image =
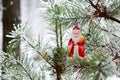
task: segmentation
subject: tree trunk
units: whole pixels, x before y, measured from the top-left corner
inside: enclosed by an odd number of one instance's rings
[[[57,79],[55,80],[62,80],[61,76],[62,75],[58,73],[57,75]]]
[[[3,8],[3,15],[2,13],[3,18],[2,16],[3,20],[2,18],[3,24],[3,51],[7,52],[6,51],[8,43],[11,39],[5,36],[8,34],[9,34],[10,31],[13,30],[13,24],[17,25],[18,24],[21,22],[20,19],[20,0],[2,0]]]
[[[17,25],[18,24],[21,22],[20,19],[20,0],[2,0],[3,10],[2,18],[3,26],[3,45],[2,43],[3,47],[2,46],[4,52],[5,51],[6,53],[8,44],[8,42],[12,39],[5,36],[8,34],[9,34],[10,31],[13,30],[13,24]],[[18,50],[17,53],[18,54],[19,54],[19,50],[17,49],[20,47],[15,48]],[[4,74],[6,73],[1,73]],[[3,78],[2,80],[4,80]],[[2,69],[3,71],[3,68]]]
[[[62,67],[57,61],[55,65],[56,65],[56,73],[57,79],[55,80],[62,80],[61,76],[62,72]]]

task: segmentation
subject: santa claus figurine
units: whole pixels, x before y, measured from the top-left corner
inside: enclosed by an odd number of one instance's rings
[[[68,58],[77,58],[75,57],[79,58],[78,57],[83,59],[85,56],[84,50],[84,46],[86,43],[86,42],[83,35],[81,34],[80,29],[78,26],[74,26],[72,31],[72,35],[70,36],[72,36],[69,41],[68,44]]]

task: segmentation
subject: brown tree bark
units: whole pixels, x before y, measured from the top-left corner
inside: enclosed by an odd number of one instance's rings
[[[18,24],[21,22],[20,17],[20,0],[2,0],[3,10],[2,18],[3,28],[3,42],[2,46],[3,44],[2,48],[4,52],[5,51],[6,52],[8,44],[8,42],[12,39],[5,36],[8,34],[9,34],[10,31],[13,30],[13,24],[17,25]],[[18,50],[20,46],[19,46],[15,49],[17,50],[17,54],[19,54],[19,50]],[[4,73],[2,72],[2,74],[6,74]],[[2,80],[4,80],[3,77]],[[3,71],[3,68],[2,69]]]
[[[3,51],[7,52],[6,51],[8,43],[11,39],[5,36],[8,34],[9,34],[10,31],[13,30],[13,24],[17,25],[18,24],[21,22],[20,19],[20,0],[2,0],[3,8],[2,20],[3,24]]]

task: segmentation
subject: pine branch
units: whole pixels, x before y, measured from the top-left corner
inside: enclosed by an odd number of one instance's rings
[[[35,50],[47,63],[52,67],[54,68],[54,66],[46,59],[45,58],[41,53],[42,52],[40,52],[36,50]],[[30,44],[23,36],[23,38],[28,44],[31,48],[35,49],[35,48],[32,44],[31,46],[31,42]]]
[[[0,64],[3,69],[7,71],[7,67],[6,69],[5,67],[2,63]],[[18,80],[15,76],[11,76],[16,80]],[[8,57],[7,56],[7,58],[8,58]]]
[[[98,0],[96,4],[97,6],[100,1],[101,0],[99,0]]]
[[[95,4],[90,0],[89,1],[89,2],[93,8],[94,8],[101,13],[101,12],[97,7],[97,5],[93,5]],[[98,0],[98,1],[99,1],[100,0]],[[98,2],[97,3],[98,5]]]
[[[117,12],[115,11],[119,11],[120,7],[120,5],[119,5],[116,7],[110,12],[111,14]]]
[[[21,66],[28,76],[29,76],[30,80],[33,80],[31,76],[24,66],[18,61],[17,60],[13,60],[15,61]]]
[[[101,30],[108,33],[109,31],[106,29],[102,29],[104,28],[99,27]],[[120,39],[120,37],[114,34],[111,34],[114,36]]]
[[[120,59],[120,57],[118,53],[116,53],[116,54],[112,60]]]
[[[56,68],[47,60],[46,60],[44,56],[38,51],[35,51],[48,63],[51,67]]]
[[[103,31],[108,33],[109,31],[108,30],[103,28],[99,25],[94,22],[94,23],[96,26],[98,28]],[[114,36],[120,39],[120,37],[114,34],[111,34]],[[92,20],[92,22],[93,22],[93,21]]]
[[[5,52],[1,52],[5,54],[3,55],[7,58],[11,58],[10,59],[18,63],[18,66],[19,64],[24,71],[25,71],[28,76],[30,80],[33,80],[31,76],[27,70],[22,64],[23,63],[21,63],[17,60],[6,53]]]
[[[104,9],[104,7],[107,8],[104,6],[103,5],[99,6],[100,7],[102,8],[98,8],[98,6],[96,4],[95,6],[91,0],[89,0],[89,2],[93,8],[95,8],[99,13],[97,14],[100,14],[96,17],[104,17],[105,19],[109,19],[118,23],[120,23],[120,20],[113,17],[109,15],[108,14],[106,10],[105,8],[105,11],[106,12],[102,12],[101,9]],[[98,0],[98,1],[99,1],[100,0]]]
[[[117,19],[111,16],[108,15],[104,15],[106,16],[102,16],[105,17],[107,19],[109,19],[118,23],[120,23],[120,20]]]
[[[78,17],[66,18],[61,17],[62,19],[71,20],[75,20],[87,18],[90,18],[90,16],[88,15],[84,16],[85,17],[82,16]]]
[[[59,48],[59,43],[58,36],[59,38],[58,33],[58,21],[56,17],[55,20],[55,28],[56,40],[57,48]]]
[[[59,28],[60,26],[60,47],[62,51],[62,47],[63,46],[62,42],[63,44],[62,39],[63,39],[62,36],[62,25],[60,24]]]
[[[12,77],[16,80],[19,80],[14,76]]]

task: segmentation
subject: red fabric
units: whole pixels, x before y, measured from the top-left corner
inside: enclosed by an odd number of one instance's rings
[[[87,43],[86,42],[84,38],[82,41],[77,42],[77,45],[81,46],[79,45],[83,46],[85,46],[83,45]]]
[[[81,29],[77,26],[74,26],[73,30],[79,30]]]
[[[74,53],[74,46],[77,45],[78,45],[78,55],[81,57],[85,57],[84,48],[84,44],[86,44],[86,43],[85,39],[83,39],[78,42],[76,43],[78,44],[74,44],[74,42],[71,38],[68,43],[68,57],[72,57]]]
[[[78,52],[79,56],[84,57],[85,55],[84,50],[84,46],[78,46]]]
[[[72,57],[72,56],[74,52],[74,43],[72,39],[70,39],[68,43],[68,57]]]

